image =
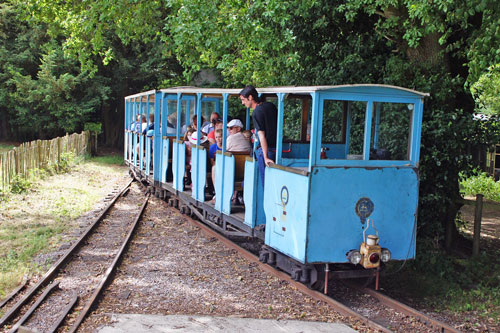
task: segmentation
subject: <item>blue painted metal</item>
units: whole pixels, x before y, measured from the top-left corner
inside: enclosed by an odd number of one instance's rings
[[[368,102],[367,105],[365,116],[365,126],[363,150],[363,159],[365,160],[369,160],[370,148],[371,132],[372,122],[373,106],[373,102]]]
[[[142,133],[137,135],[139,135],[139,166],[140,170],[144,170],[144,149],[145,141],[144,143],[145,137]]]
[[[166,183],[167,181],[167,172],[169,165],[168,161],[169,153],[169,144],[170,140],[168,139],[163,139],[161,140],[162,148],[161,169],[160,174],[160,179],[159,179],[162,183]]]
[[[283,93],[279,93],[277,94],[278,98],[278,112],[277,119],[278,117],[276,136],[277,134],[276,143],[276,159],[275,163],[280,164],[281,164],[282,150],[283,125],[284,111],[284,102],[285,94]]]
[[[205,201],[204,190],[206,183],[206,174],[207,152],[201,147],[195,146],[193,145],[191,149],[191,167],[192,189],[192,197],[200,201]],[[196,96],[196,104],[195,113],[197,116],[197,138],[201,138],[202,114],[202,94],[198,93]]]
[[[266,182],[264,190],[264,207],[266,215],[265,243],[271,247],[277,249],[281,252],[303,263],[306,262],[306,249],[308,205],[307,201],[309,189],[309,177],[271,167],[266,168],[266,169]]]
[[[151,154],[152,140],[151,138],[146,136],[145,138],[146,142],[146,154],[145,159],[146,157],[145,170],[147,175],[150,175],[151,165]]]
[[[125,130],[124,135],[124,157],[123,157],[125,161],[128,161],[128,150],[129,146],[128,142],[129,140],[128,131],[130,127],[128,120],[130,116],[129,113],[129,109],[128,104],[126,99],[125,102],[125,113],[124,126]]]
[[[224,178],[223,175],[223,160],[221,151],[217,151],[215,155],[215,162],[216,160],[214,171],[215,173],[214,182],[215,180],[214,187],[216,195],[216,199],[214,205],[214,207],[217,211],[222,212],[222,203],[223,185],[222,183]],[[219,200],[219,196],[221,197]]]
[[[138,143],[138,132],[137,134],[134,130],[133,139],[133,145],[132,149],[133,157],[133,165],[136,166],[137,166],[137,154],[136,147]],[[133,106],[134,110],[134,115],[137,115],[138,112],[137,107],[138,109],[137,102],[137,98],[134,98]]]
[[[227,160],[223,157],[226,150],[227,131],[223,130],[223,137],[222,150],[221,152],[217,151],[216,158],[216,165],[215,169],[216,171],[215,180],[216,198],[215,209],[221,212],[225,211],[230,212],[230,199],[229,203],[223,198],[227,198],[226,189],[226,181],[227,177],[230,177],[226,173],[226,166],[225,164]],[[223,100],[223,129],[227,128],[228,102],[229,94],[225,93],[222,94]],[[233,159],[232,175],[233,183],[234,181],[234,161]]]
[[[172,160],[173,184],[173,188],[179,191],[184,191],[184,182],[183,182],[185,171],[185,165],[186,161],[185,156],[185,144],[180,142],[176,140],[173,143],[173,155]]]
[[[288,160],[292,159],[297,160],[308,160],[310,149],[310,145],[307,143],[293,143],[285,148],[291,147],[291,152],[283,152],[282,159],[283,165],[287,165],[289,164],[284,164],[283,160]],[[326,152],[329,159],[345,159],[346,157],[345,148],[345,144],[331,143],[333,144],[322,144],[322,147],[326,147],[330,150]]]
[[[205,201],[205,189],[207,177],[207,151],[203,147],[197,146],[192,146],[191,163],[192,190],[192,197],[197,200],[203,202]]]
[[[363,226],[355,211],[356,202],[364,197],[369,198],[374,204],[374,210],[370,217],[378,231],[380,239],[380,245],[387,248],[391,251],[393,260],[401,260],[414,258],[415,254],[416,226],[416,220],[418,197],[418,177],[416,171],[412,168],[381,168],[377,169],[355,168],[331,168],[317,167],[311,174],[311,191],[309,195],[309,220],[307,234],[307,262],[347,262],[346,254],[349,250],[358,249],[363,239]],[[366,234],[373,234],[374,230],[370,228]]]
[[[173,153],[172,160],[173,168],[172,166],[173,178],[173,188],[179,191],[183,191],[184,185],[183,181],[185,172],[185,145],[179,141],[180,133],[181,119],[181,104],[182,94],[178,92],[177,97],[177,124],[176,139],[173,143]]]
[[[154,128],[153,145],[153,177],[155,181],[159,181],[161,177],[160,172],[161,172],[162,148],[162,131],[166,128],[162,123],[166,120],[161,117],[162,97],[162,92],[155,92],[154,114],[155,124]]]
[[[322,105],[320,109],[319,95],[318,91],[311,94],[312,98],[312,107],[311,130],[309,160],[309,171],[312,170],[312,166],[315,165],[320,158],[321,133],[320,122],[321,124]]]
[[[253,228],[255,227],[256,223],[256,216],[257,218],[256,209],[257,203],[256,198],[259,187],[255,186],[259,184],[256,182],[257,170],[257,164],[255,160],[249,161],[248,158],[245,162],[245,172],[244,177],[245,185],[243,191],[243,197],[245,205],[245,212],[244,223]]]
[[[222,195],[219,195],[219,192],[217,192],[216,201],[219,200],[222,202],[222,212],[229,215],[231,212],[231,200],[234,190],[235,166],[235,158],[230,154],[221,154],[219,159],[216,162],[216,169],[218,164],[219,160],[222,160],[223,170],[223,177],[219,178],[224,180],[222,182]]]

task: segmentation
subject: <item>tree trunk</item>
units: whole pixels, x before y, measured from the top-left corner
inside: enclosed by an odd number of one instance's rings
[[[9,125],[7,110],[6,112],[5,110],[1,113],[5,116],[0,117],[0,139],[5,140],[7,140],[11,138],[10,126]]]
[[[123,148],[123,132],[124,116],[123,105],[122,107],[123,102],[114,103],[108,107],[104,108],[102,111],[103,135],[100,137],[104,145],[115,148]],[[123,98],[119,98],[119,100],[123,100]]]

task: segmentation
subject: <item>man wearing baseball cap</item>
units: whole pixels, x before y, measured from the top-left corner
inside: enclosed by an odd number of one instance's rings
[[[251,152],[251,146],[249,141],[241,132],[243,126],[242,122],[238,119],[232,119],[227,125],[229,135],[227,139],[226,147],[226,151],[231,152]]]

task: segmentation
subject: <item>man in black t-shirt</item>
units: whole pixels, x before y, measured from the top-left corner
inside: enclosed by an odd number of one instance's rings
[[[253,86],[246,86],[239,94],[242,104],[254,110],[252,116],[255,130],[259,140],[259,145],[255,153],[257,158],[260,176],[262,180],[262,185],[264,186],[265,167],[273,163],[276,155],[276,139],[277,117],[277,108],[273,103],[261,101],[256,90]]]

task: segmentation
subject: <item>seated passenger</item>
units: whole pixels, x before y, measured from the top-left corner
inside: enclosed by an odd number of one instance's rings
[[[146,135],[147,129],[146,115],[144,114],[141,115],[142,122],[140,123],[138,123],[140,122],[136,123],[135,133],[140,134],[144,132],[144,135],[145,133]],[[136,151],[138,157],[140,153],[140,143],[137,143],[136,147]],[[140,158],[139,156],[138,158]]]
[[[226,150],[229,152],[244,152],[250,154],[252,147],[249,140],[243,135],[242,130],[243,126],[242,122],[238,119],[232,119],[228,124],[229,135],[227,139]],[[236,189],[233,194],[232,201],[233,204],[238,204],[243,205],[242,197],[242,193],[238,193]]]
[[[136,131],[136,128],[137,124],[141,124],[141,114],[137,114],[136,116],[136,120],[131,123],[130,128],[131,131]]]
[[[209,123],[202,127],[202,132],[206,133],[204,134],[209,134],[215,130],[216,129],[215,127],[216,123],[220,120],[221,122],[222,120],[220,116],[217,112],[213,112],[210,117],[210,123]]]
[[[188,126],[186,131],[184,135],[185,152],[186,156],[185,159],[186,169],[185,167],[184,184],[186,186],[191,184],[190,170],[191,166],[191,160],[192,144],[190,139],[192,134],[196,133],[192,127]]]
[[[142,131],[143,135],[147,135],[148,131],[150,130],[154,130],[154,113],[150,113],[149,116],[149,124],[143,122],[142,127]]]
[[[188,127],[190,127],[194,129],[196,132],[197,128],[197,115],[194,115],[191,119],[191,123],[188,125],[184,125],[182,128],[182,132],[184,133],[186,132]],[[202,127],[200,128],[203,128],[205,120],[203,116],[201,117],[201,121]]]
[[[212,145],[216,143],[215,135],[215,131],[211,131],[207,136],[208,140]],[[216,119],[215,130],[224,128],[223,127],[223,120],[219,118],[217,121]]]
[[[167,118],[167,129],[166,134],[169,135],[169,134],[171,135],[176,134],[177,118],[177,117],[176,113],[171,113]]]
[[[241,133],[243,126],[242,122],[238,119],[232,119],[227,125],[229,131],[229,135],[227,139],[226,148],[227,152],[245,152],[250,153],[252,147],[250,143],[246,137]]]
[[[144,114],[140,115],[139,113],[137,117],[137,118],[141,118],[135,124],[134,132],[135,131],[137,133],[141,133],[142,131],[142,127],[146,122],[146,115]]]
[[[210,147],[209,151],[209,155],[208,155],[211,162],[212,167],[211,168],[211,177],[214,190],[215,190],[215,174],[216,152],[218,151],[222,151],[222,142],[223,136],[222,129],[215,129],[217,130],[213,131],[215,134],[215,139],[216,143],[212,144]],[[215,204],[215,194],[211,202]]]
[[[222,149],[222,138],[223,136],[222,129],[218,129],[214,131],[215,135],[215,143],[210,146],[209,151],[209,157],[212,163],[212,165],[215,165],[215,155],[217,151],[221,151]]]

